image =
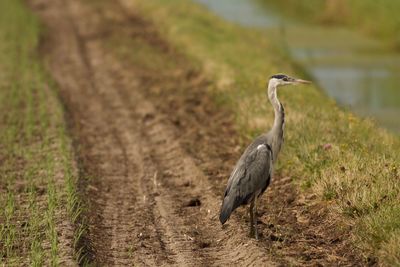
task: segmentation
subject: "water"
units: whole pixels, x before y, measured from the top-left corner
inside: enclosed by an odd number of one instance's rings
[[[360,116],[374,118],[380,125],[400,134],[400,54],[389,50],[383,44],[352,31],[339,28],[314,26],[300,23],[289,18],[285,18],[273,9],[266,5],[262,5],[256,0],[194,0],[204,5],[220,16],[227,20],[249,27],[265,28],[271,37],[277,37],[286,46],[294,59],[301,64],[326,93],[341,105],[350,109]]]

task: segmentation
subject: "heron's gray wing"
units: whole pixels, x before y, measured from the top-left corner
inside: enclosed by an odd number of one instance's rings
[[[245,162],[245,175],[241,177],[238,181],[237,186],[237,197],[240,198],[244,205],[255,193],[260,193],[264,191],[268,185],[270,181],[270,177],[272,172],[272,150],[268,145],[260,145],[246,157]]]
[[[224,199],[221,210],[220,219],[223,224],[228,219],[231,212],[239,206],[247,203],[254,194],[263,192],[266,188],[268,186],[272,170],[272,153],[271,148],[267,145],[262,144],[242,156],[231,175],[226,189]]]
[[[245,171],[246,169],[245,165],[245,161],[241,158],[237,163],[228,180],[228,181],[224,196],[226,196],[229,192],[232,186],[235,182],[245,175]]]

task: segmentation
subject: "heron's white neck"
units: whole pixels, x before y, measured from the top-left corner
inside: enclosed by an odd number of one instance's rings
[[[274,109],[275,117],[273,126],[271,130],[271,136],[273,139],[271,144],[273,153],[273,161],[276,161],[277,157],[282,145],[284,138],[283,134],[284,128],[284,120],[285,118],[284,109],[277,96],[277,82],[275,79],[271,79],[268,86],[268,97]]]
[[[276,131],[277,132],[283,131],[284,125],[284,109],[277,96],[277,83],[275,79],[271,79],[268,86],[268,97],[274,109],[275,116],[274,120],[274,124],[272,129]]]

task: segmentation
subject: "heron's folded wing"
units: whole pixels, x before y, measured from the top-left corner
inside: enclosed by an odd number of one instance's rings
[[[251,153],[249,155],[246,159],[245,164],[245,175],[240,180],[238,184],[238,191],[241,198],[246,199],[253,195],[255,193],[259,191],[263,191],[269,182],[270,177],[272,170],[272,152],[269,146],[265,145],[261,145]]]
[[[234,189],[235,198],[240,202],[246,202],[248,198],[254,194],[258,190],[262,190],[267,182],[267,176],[271,173],[272,167],[272,153],[270,147],[265,145],[260,145],[259,147],[254,149],[247,154],[244,158],[240,160],[232,173],[228,182],[227,188],[225,192],[225,196],[229,194],[230,190]]]
[[[237,163],[229,178],[225,192],[224,197],[227,196],[227,193],[228,195],[233,184],[236,184],[241,178],[245,176],[245,161],[241,159],[237,162]]]
[[[272,153],[270,147],[266,145],[260,145],[256,148],[253,148],[249,153],[245,153],[238,162],[228,182],[220,213],[220,220],[223,225],[226,222],[232,212],[241,205],[246,204],[254,195],[262,192],[267,188],[270,177],[272,165]]]

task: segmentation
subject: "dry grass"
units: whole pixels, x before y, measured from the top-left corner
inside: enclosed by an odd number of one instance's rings
[[[396,243],[399,233],[400,186],[399,157],[400,139],[379,128],[371,121],[359,119],[349,112],[339,108],[315,87],[282,88],[279,93],[287,112],[286,141],[278,168],[279,173],[294,178],[298,185],[311,194],[316,194],[322,203],[327,203],[333,216],[340,217],[347,224],[354,225],[352,234],[355,244],[363,249],[366,258],[377,257],[380,263],[384,265],[399,264],[400,243]],[[272,43],[265,32],[245,29],[226,23],[195,4],[180,0],[170,1],[153,1],[149,2],[126,0],[128,6],[133,3],[141,8],[162,30],[167,39],[182,50],[202,68],[205,74],[213,80],[217,88],[213,92],[218,103],[229,107],[236,112],[237,124],[243,136],[243,145],[251,138],[265,130],[272,121],[272,110],[265,98],[265,82],[271,74],[282,72],[298,76],[305,76],[297,69],[289,64],[284,52],[279,50],[277,44]]]

